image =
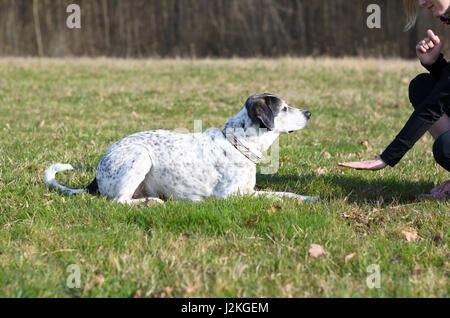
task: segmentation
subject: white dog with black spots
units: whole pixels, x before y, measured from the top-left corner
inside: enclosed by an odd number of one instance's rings
[[[235,195],[263,195],[279,198],[287,197],[313,201],[318,197],[302,196],[295,193],[255,191],[256,175],[256,164],[281,133],[290,133],[303,129],[311,116],[310,112],[288,106],[284,100],[272,94],[262,94],[249,97],[241,111],[229,120],[224,130],[210,129],[202,133],[182,134],[164,130],[158,130],[135,133],[113,144],[108,150],[98,165],[96,171],[96,177],[86,189],[71,189],[56,183],[55,176],[57,172],[74,169],[71,165],[58,163],[51,166],[45,171],[44,178],[46,184],[69,195],[86,192],[93,193],[97,192],[120,203],[133,204],[149,200],[162,203],[167,199],[199,201],[209,198],[223,199]]]

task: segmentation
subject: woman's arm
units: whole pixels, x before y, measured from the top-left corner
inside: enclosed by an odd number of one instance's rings
[[[407,123],[391,144],[387,148],[380,157],[375,159],[361,162],[339,163],[340,166],[362,170],[379,170],[384,168],[388,165],[395,166],[412,146],[416,143],[435,122],[441,118],[450,103],[450,67],[445,60],[440,52],[442,45],[439,38],[430,30],[428,30],[428,37],[421,41],[416,47],[416,52],[419,59],[424,66],[431,71],[438,82],[431,93],[411,116]]]
[[[443,56],[442,52],[434,63],[430,65],[426,65],[422,63],[421,64],[428,70],[435,81],[437,81],[440,79],[442,71],[447,65],[448,63]]]
[[[395,166],[412,146],[444,115],[450,104],[450,66],[447,66],[442,72],[440,80],[438,81],[430,95],[421,103],[413,113],[403,128],[392,143],[385,150],[380,157],[385,163],[391,166]]]
[[[444,69],[441,77],[432,92],[418,108],[414,112],[404,127],[391,144],[386,149],[379,158],[362,162],[340,163],[340,166],[362,170],[379,170],[384,168],[388,165],[393,167],[399,162],[406,153],[430,128],[437,120],[439,120],[450,105],[450,65]]]
[[[436,82],[440,78],[442,70],[447,66],[448,62],[444,58],[442,53],[441,55],[442,43],[438,36],[434,34],[433,30],[427,30],[427,37],[418,43],[416,47],[416,53],[421,63],[430,73]]]

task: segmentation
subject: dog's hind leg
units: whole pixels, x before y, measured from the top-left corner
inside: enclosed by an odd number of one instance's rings
[[[101,193],[113,199],[114,202],[129,204],[138,203],[134,197],[135,193],[143,188],[142,184],[152,167],[152,160],[147,151],[138,149],[133,149],[133,152],[129,154],[126,158],[116,158],[113,154],[109,160],[115,160],[116,164],[107,166],[103,170],[100,166],[97,171],[99,189]]]

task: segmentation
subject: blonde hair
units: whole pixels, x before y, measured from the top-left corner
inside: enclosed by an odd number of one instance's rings
[[[415,24],[417,19],[419,7],[418,2],[418,0],[403,0],[404,4],[404,7],[407,18],[407,23],[404,28],[405,32],[409,30],[414,27]]]

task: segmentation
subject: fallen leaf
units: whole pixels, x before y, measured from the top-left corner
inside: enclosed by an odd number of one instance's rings
[[[352,253],[346,256],[345,257],[345,264],[347,264],[356,254],[354,253]]]
[[[171,294],[172,293],[174,288],[169,286],[163,288],[162,289],[159,294],[160,297],[163,298]]]
[[[272,206],[271,209],[272,212],[275,213],[281,211],[282,208],[279,206]]]
[[[330,159],[331,158],[331,154],[327,152],[323,152],[322,154],[326,159]]]
[[[188,233],[180,233],[178,240],[183,241],[190,237],[192,235]]]
[[[405,230],[406,229],[402,229],[401,232],[405,237],[408,242],[415,242],[415,241],[423,239],[424,238],[417,233],[417,232]]]
[[[188,295],[194,292],[200,288],[201,286],[198,284],[197,284],[193,286],[188,286],[186,289],[185,295]]]
[[[86,290],[90,290],[95,286],[99,286],[100,289],[105,279],[103,275],[101,274],[100,274],[87,284],[86,288],[88,289]]]
[[[394,258],[389,261],[392,262],[400,262],[402,259],[403,258],[401,254],[397,254]]]
[[[112,256],[111,259],[113,263],[115,268],[116,268],[117,272],[121,272],[121,267],[119,261],[116,257]]]
[[[40,167],[39,167],[35,169],[35,171],[37,174],[41,174],[44,170],[44,168]]]
[[[97,252],[102,252],[103,248],[103,246],[99,246],[97,250]]]
[[[318,175],[322,175],[326,173],[328,171],[324,168],[319,168],[313,171],[314,173],[314,174]]]
[[[257,223],[259,219],[259,215],[257,214],[255,214],[254,218],[251,220],[246,221],[246,226],[250,227],[251,226],[252,226]]]
[[[416,265],[413,271],[415,276],[416,274],[417,276],[422,274],[422,272],[423,274],[425,270],[420,265]]]
[[[319,257],[320,256],[325,254],[326,253],[322,246],[317,244],[311,244],[309,251],[308,251],[311,256],[315,258]]]
[[[435,244],[438,244],[441,239],[441,236],[438,234],[432,237],[434,238],[432,239]]]
[[[134,295],[134,298],[138,298],[142,297],[143,293],[143,291],[139,289],[137,290],[136,291]]]

